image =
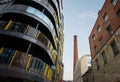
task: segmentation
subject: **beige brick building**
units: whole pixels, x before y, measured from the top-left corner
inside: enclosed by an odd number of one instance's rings
[[[84,82],[83,79],[84,74],[91,68],[91,59],[90,55],[85,54],[87,55],[82,56],[78,61],[76,64],[74,74],[74,82]]]
[[[89,37],[90,50],[91,50],[92,61],[93,77],[94,82],[120,82],[120,0],[106,0],[101,10],[99,11],[98,16],[98,17],[91,33]]]

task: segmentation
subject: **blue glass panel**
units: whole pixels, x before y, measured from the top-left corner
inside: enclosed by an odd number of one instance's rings
[[[44,21],[47,25],[49,25],[50,28],[53,29],[53,25],[50,19],[44,14],[38,10],[32,7],[28,7],[27,11],[26,9],[27,12],[32,14],[38,17]]]

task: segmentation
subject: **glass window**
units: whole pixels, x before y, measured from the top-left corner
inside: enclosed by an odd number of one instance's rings
[[[35,70],[37,67],[38,60],[36,58],[34,68]]]
[[[28,7],[28,9],[26,11],[32,14],[37,16],[41,19],[52,29],[53,29],[53,25],[50,19],[44,14],[38,10],[34,8],[30,7]]]
[[[45,69],[45,65],[46,65],[43,61],[42,63],[41,61],[40,70],[44,70]]]
[[[35,11],[35,9],[31,7],[28,7],[27,12],[34,13]]]
[[[120,8],[117,13],[117,14],[120,18]]]
[[[104,14],[103,18],[105,22],[108,20],[108,16],[105,12],[105,16]]]
[[[102,53],[102,58],[105,65],[107,62],[107,58],[104,50]]]
[[[111,0],[112,5],[115,6],[117,4],[118,0]]]
[[[111,45],[114,55],[115,55],[119,54],[119,50],[116,42],[115,43],[115,39],[110,45]]]
[[[97,58],[96,61],[95,60],[97,71],[99,68],[99,62]]]
[[[26,25],[18,22],[13,22],[9,29],[10,30],[17,32],[22,32],[22,34],[25,30],[25,28],[24,25]]]
[[[101,30],[101,28],[98,24],[97,31],[100,32]]]
[[[88,67],[91,67],[91,57],[87,57]]]
[[[93,34],[92,39],[94,42],[96,38],[95,39],[95,35],[94,36]]]
[[[33,61],[33,57],[30,62],[30,66],[28,67],[32,68]]]
[[[102,46],[104,45],[104,40],[102,36],[100,39],[101,40],[99,40]]]
[[[0,63],[2,63],[9,64],[15,52],[15,50],[5,48],[1,54],[0,55]]]
[[[110,35],[114,34],[113,33],[111,25],[110,24],[107,28],[107,30],[109,34]]]
[[[99,52],[98,51],[97,46],[94,47],[95,53]]]

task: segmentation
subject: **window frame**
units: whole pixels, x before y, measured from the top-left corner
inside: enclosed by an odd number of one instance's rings
[[[99,24],[97,28],[98,33],[102,32],[101,31],[101,28]]]
[[[102,36],[99,40],[102,47],[103,46],[105,42],[104,43],[104,38]]]
[[[102,53],[101,53],[104,64],[108,63],[107,62],[107,58],[104,50]]]
[[[98,71],[99,69],[100,68],[98,59],[95,60],[96,68]]]
[[[96,54],[98,51],[98,50],[97,46],[94,46],[94,50]]]
[[[118,1],[119,0],[111,0],[112,5],[115,6],[117,5]]]
[[[111,34],[112,36],[113,32],[111,25],[108,25],[106,29],[110,36]]]
[[[92,41],[95,41],[96,39],[95,35],[92,36]]]
[[[103,20],[106,22],[108,19],[109,18],[107,13],[105,13],[103,17]]]
[[[113,52],[114,56],[118,55],[120,53],[119,49],[115,40],[113,40],[110,44],[111,47]]]

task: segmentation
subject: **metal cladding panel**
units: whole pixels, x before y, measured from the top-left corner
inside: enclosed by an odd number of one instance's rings
[[[9,68],[6,66],[0,65],[0,76],[7,77],[11,77],[24,79],[35,80],[33,81],[44,82],[45,80],[45,78],[44,78],[40,75],[34,73],[30,73],[28,72],[24,69],[23,69],[16,67],[9,67]],[[46,82],[47,82],[47,81],[46,80]]]
[[[47,36],[52,43],[55,49],[56,49],[56,46],[53,38],[54,34],[53,36],[54,32],[53,34],[51,28],[49,28],[49,26],[42,21],[43,20],[31,14],[24,12],[16,11],[12,11],[10,12],[5,12],[2,17],[1,19],[3,20],[7,20],[12,19],[15,21],[17,21],[32,25],[34,26],[38,24],[36,23],[40,23],[40,27],[37,29],[39,30]]]
[[[32,45],[30,49],[29,53],[35,55],[37,57],[38,57],[45,62],[51,65],[55,64],[54,63],[51,56],[49,52],[45,46],[45,44],[44,46],[41,42],[37,41],[34,39],[30,37],[23,34],[12,32],[4,31],[0,31],[0,38],[1,38],[0,42],[0,46],[2,46],[18,50],[25,52],[27,52],[29,44],[31,43]]]

